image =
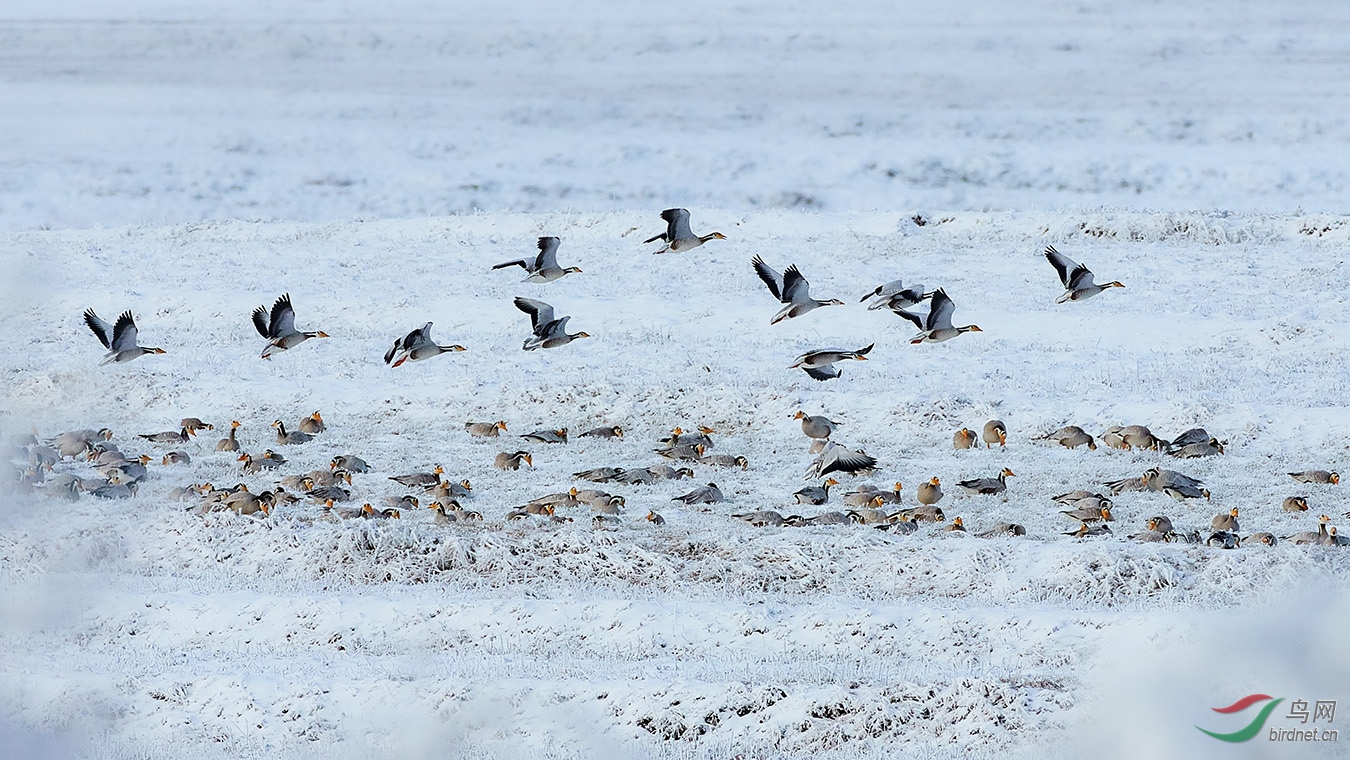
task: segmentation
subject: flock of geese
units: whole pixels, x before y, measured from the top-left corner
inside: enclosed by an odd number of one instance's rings
[[[401,490],[351,508],[354,478],[373,471],[363,457],[349,452],[332,457],[327,469],[288,473],[287,458],[270,447],[257,456],[241,451],[236,420],[214,451],[235,454],[244,474],[272,476],[273,484],[255,492],[243,481],[227,489],[199,483],[175,488],[169,496],[190,501],[202,512],[221,510],[268,516],[277,508],[308,500],[334,518],[400,518],[406,509],[428,507],[438,523],[484,520],[482,513],[463,506],[475,495],[468,479],[445,479],[443,467],[387,477]],[[134,497],[157,457],[123,452],[107,428],[69,431],[42,442],[32,433],[9,441],[3,481],[71,500],[86,492],[105,499]],[[901,482],[888,489],[859,484],[840,498],[844,509],[807,516],[766,509],[729,515],[754,526],[862,525],[908,534],[929,522],[952,534],[968,530],[961,515],[947,523],[941,479],[932,476],[917,485],[913,505],[904,504]],[[1076,527],[1064,535],[1081,538],[1111,534],[1113,498],[1130,491],[1160,492],[1181,501],[1211,498],[1204,483],[1174,470],[1154,466],[1144,473],[1053,496],[1049,501]],[[746,456],[712,453],[714,430],[701,426],[688,433],[679,426],[652,451],[665,461],[649,467],[601,466],[573,473],[577,481],[635,486],[695,477],[694,466],[749,468]],[[1130,538],[1138,541],[1199,543],[1226,548],[1279,543],[1343,546],[1350,544],[1322,514],[1317,529],[1279,538],[1267,530],[1241,534],[1237,507],[1214,515],[1206,530],[1178,525],[1165,514],[1154,515]],[[828,506],[840,476],[866,475],[878,469],[876,458],[832,440],[840,424],[825,417],[797,412],[803,434],[811,441],[806,479],[821,481],[791,495],[793,505]],[[886,309],[919,329],[910,343],[939,343],[982,328],[953,325],[954,303],[942,287],[928,292],[922,285],[894,280],[862,295],[870,310]],[[1110,428],[1096,437],[1073,425],[1033,438],[1069,448],[1097,449],[1097,440],[1112,448],[1156,451],[1180,459],[1221,455],[1225,444],[1198,427],[1166,442],[1139,425]],[[505,510],[503,520],[571,521],[569,509],[586,505],[596,526],[621,520],[627,497],[592,488],[571,487]],[[774,325],[845,301],[813,298],[808,280],[794,264],[780,272],[756,255],[750,265],[780,306],[769,322]],[[252,325],[265,340],[264,359],[328,333],[298,330],[288,293],[251,313]],[[558,348],[589,334],[567,332],[568,315],[559,317],[551,304],[519,296],[513,303],[531,319],[523,350]],[[103,362],[122,363],[165,349],[140,346],[133,315],[127,310],[111,326],[89,309],[83,319],[107,351]],[[1047,247],[1043,253],[1065,289],[1056,303],[1079,301],[1124,284],[1116,281],[1098,285],[1087,267]],[[463,346],[437,344],[428,323],[395,340],[383,358],[392,367],[465,350]],[[559,237],[540,237],[537,256],[496,264],[494,271],[520,266],[530,283],[549,283],[582,270],[558,264]],[[644,241],[665,243],[656,253],[683,252],[726,237],[718,232],[694,236],[687,209],[662,211],[666,231]],[[804,353],[790,366],[821,382],[841,376],[837,362],[865,360],[875,344],[856,349],[823,348]],[[178,430],[139,436],[148,442],[176,447],[158,458],[163,467],[192,463],[192,455],[181,447],[212,425],[185,417]],[[290,429],[280,418],[273,422],[275,447],[309,444],[326,432],[324,419],[317,411]],[[1003,421],[990,420],[979,434],[964,427],[951,437],[954,449],[1006,447],[1009,433]],[[1014,471],[1004,466],[995,476],[959,481],[958,488],[976,497],[1005,494]],[[671,500],[703,509],[728,497],[711,481]],[[492,466],[509,472],[534,465],[531,450],[498,452]],[[519,437],[533,445],[567,444],[567,428],[538,430]],[[504,421],[465,423],[466,435],[492,440],[508,430]],[[1299,483],[1337,485],[1339,473],[1314,470],[1289,474]],[[998,523],[972,534],[982,537],[1027,535],[1021,524]],[[624,430],[613,425],[587,430],[581,436],[620,441]],[[1284,512],[1307,512],[1309,496],[1295,494],[1282,502]],[[62,466],[83,457],[94,475],[87,478]],[[652,509],[644,519],[659,526],[666,521]],[[912,310],[929,301],[927,315]]]

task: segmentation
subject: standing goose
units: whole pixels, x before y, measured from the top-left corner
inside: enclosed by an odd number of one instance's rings
[[[162,348],[137,346],[138,332],[131,311],[125,311],[117,319],[115,325],[111,325],[97,316],[92,309],[87,309],[83,315],[85,323],[107,350],[102,364],[127,362],[148,354],[162,354],[166,353]]]
[[[772,295],[785,305],[771,320],[771,324],[776,324],[787,319],[801,316],[820,307],[831,305],[843,305],[842,301],[837,299],[821,300],[813,299],[809,293],[809,284],[795,265],[790,266],[781,275],[765,263],[757,254],[752,260],[752,264],[760,279],[765,283]]]
[[[438,345],[431,337],[432,322],[428,322],[423,327],[413,330],[405,336],[396,340],[391,348],[384,354],[384,362],[393,367],[398,367],[408,361],[420,361],[446,353],[466,351],[465,347],[457,344],[445,346]]]
[[[953,448],[958,450],[974,448],[977,439],[976,434],[968,428],[962,428],[953,435]]]
[[[1107,289],[1115,287],[1125,288],[1121,282],[1115,281],[1102,285],[1095,284],[1093,274],[1083,264],[1074,262],[1061,254],[1052,246],[1047,246],[1044,252],[1045,257],[1055,269],[1065,288],[1065,293],[1055,300],[1057,304],[1069,301],[1080,301],[1095,295]]]
[[[1006,491],[1006,485],[1005,478],[1015,474],[1009,469],[1004,467],[997,477],[991,478],[983,478],[961,481],[957,484],[969,492],[974,494],[993,495]]]
[[[228,436],[217,443],[215,449],[217,451],[234,452],[239,450],[239,444],[237,440],[237,431],[241,424],[238,420],[231,422],[230,430]]]
[[[665,232],[644,240],[644,244],[660,240],[665,242],[667,246],[653,253],[659,254],[667,252],[680,252],[690,250],[714,239],[725,240],[725,236],[719,232],[713,232],[703,236],[697,236],[693,234],[690,225],[690,215],[687,209],[679,208],[663,210],[660,217],[667,222],[667,228]]]
[[[294,326],[295,314],[289,294],[283,294],[274,304],[269,314],[264,306],[257,307],[252,313],[252,321],[258,333],[269,341],[260,357],[266,359],[271,357],[274,353],[291,349],[311,338],[328,338],[328,334],[322,331],[306,332],[297,331]]]
[[[811,378],[821,381],[838,378],[842,372],[833,366],[837,362],[849,359],[861,361],[867,360],[866,354],[870,352],[875,344],[870,345],[853,351],[833,348],[815,350],[802,354],[789,369],[802,368]]]
[[[814,439],[828,439],[840,424],[821,415],[811,416],[800,410],[795,415],[793,419],[801,420],[802,431],[808,437]]]
[[[565,345],[577,339],[591,337],[587,332],[570,334],[566,332],[566,324],[571,319],[569,315],[556,320],[554,308],[545,302],[517,296],[513,301],[517,308],[531,317],[532,334],[522,345],[523,350],[530,350],[554,348]]]
[[[471,436],[479,438],[498,437],[499,431],[507,431],[507,427],[505,422],[500,420],[496,422],[471,422],[465,423],[465,429]]]
[[[955,305],[942,288],[933,293],[929,312],[919,334],[910,340],[911,344],[942,342],[956,337],[965,332],[982,332],[981,328],[975,325],[954,327],[952,321]]]
[[[534,259],[518,259],[495,265],[491,269],[497,270],[514,266],[519,266],[527,272],[527,277],[522,281],[536,283],[547,283],[559,279],[569,273],[583,273],[578,267],[561,268],[558,264],[556,256],[560,243],[560,238],[547,236],[538,238],[537,243],[538,253]]]
[[[1007,432],[1005,423],[1000,420],[990,420],[983,426],[982,435],[982,439],[986,444],[986,448],[991,448],[993,444],[997,444],[1002,447],[1006,445],[1006,440]]]
[[[273,422],[271,426],[277,429],[276,438],[278,444],[285,445],[296,445],[306,443],[313,440],[313,436],[309,434],[297,431],[287,431],[285,426],[282,420],[278,419]]]

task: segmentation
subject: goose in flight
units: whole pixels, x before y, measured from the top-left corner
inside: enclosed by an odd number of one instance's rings
[[[267,359],[276,352],[290,349],[311,338],[328,338],[328,334],[322,331],[306,332],[296,331],[294,324],[295,315],[289,294],[283,294],[273,305],[269,314],[264,306],[257,307],[252,313],[252,321],[258,333],[269,341],[260,358]]]
[[[1060,297],[1056,299],[1056,303],[1084,300],[1110,288],[1117,287],[1121,288],[1125,287],[1120,281],[1113,281],[1103,285],[1095,284],[1092,272],[1083,264],[1074,262],[1060,253],[1052,246],[1047,246],[1044,252],[1045,257],[1055,269],[1066,290]]]
[[[553,348],[565,345],[576,339],[592,337],[584,331],[573,334],[566,333],[566,324],[571,316],[555,319],[554,308],[547,303],[533,299],[518,297],[513,300],[517,308],[531,317],[533,333],[523,344],[523,350],[533,350],[541,348]]]
[[[115,325],[111,325],[97,316],[92,309],[87,309],[83,315],[86,324],[107,350],[104,360],[100,364],[128,362],[147,354],[166,354],[162,348],[137,346],[138,332],[131,311],[125,311],[118,318]]]
[[[975,325],[955,327],[951,324],[955,305],[942,288],[932,293],[930,310],[919,334],[910,340],[911,344],[943,342],[966,332],[982,332],[981,328]]]
[[[906,311],[932,297],[934,292],[925,292],[919,282],[906,288],[900,279],[884,284],[864,296],[861,301],[874,297],[878,299],[868,306],[868,310],[890,309],[894,314],[910,321],[919,329],[924,329],[923,316]]]
[[[697,236],[692,233],[689,222],[690,215],[688,210],[680,208],[664,210],[661,214],[662,219],[668,223],[666,232],[656,235],[642,242],[649,243],[660,240],[665,242],[666,246],[654,253],[679,252],[693,249],[713,239],[726,240],[725,236],[719,232],[713,232],[703,236]]]
[[[801,368],[811,377],[819,381],[823,381],[840,377],[841,371],[833,366],[837,362],[848,359],[863,361],[867,359],[866,355],[875,345],[870,343],[868,346],[853,351],[833,348],[810,351],[798,357],[794,364],[790,365],[789,369]]]
[[[537,245],[539,252],[533,260],[523,259],[504,262],[493,266],[493,271],[518,265],[528,273],[523,282],[546,283],[559,279],[569,273],[582,273],[581,269],[574,267],[561,268],[557,262],[557,251],[560,245],[560,238],[549,236],[538,238]]]
[[[445,353],[466,351],[464,347],[456,344],[447,346],[437,345],[431,337],[432,322],[428,322],[422,327],[414,330],[402,338],[398,339],[384,356],[385,363],[393,367],[398,367],[407,361],[420,361]]]
[[[810,296],[808,282],[795,265],[789,266],[781,275],[765,263],[757,254],[752,260],[752,264],[760,279],[765,283],[772,295],[785,305],[771,320],[771,324],[776,324],[784,320],[803,315],[817,308],[830,305],[844,305],[839,299],[817,300]]]

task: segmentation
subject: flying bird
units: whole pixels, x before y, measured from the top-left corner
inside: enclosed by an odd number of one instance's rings
[[[981,332],[981,328],[975,325],[956,327],[952,326],[952,316],[956,305],[947,295],[943,289],[939,289],[932,294],[929,314],[921,327],[921,332],[911,339],[910,344],[943,342],[966,332]]]
[[[642,242],[649,243],[660,240],[665,242],[666,246],[654,253],[679,252],[693,249],[712,239],[726,240],[725,236],[719,232],[713,232],[703,236],[697,236],[692,233],[689,222],[690,218],[689,211],[681,208],[664,210],[660,216],[668,223],[666,232],[656,235]]]
[[[574,267],[563,268],[558,265],[556,255],[561,242],[559,237],[546,236],[538,238],[537,245],[539,252],[533,260],[527,259],[514,260],[495,265],[491,269],[496,270],[520,265],[528,274],[524,282],[543,283],[551,282],[571,273],[582,273],[581,269]]]
[[[420,361],[445,353],[466,351],[464,347],[457,344],[446,346],[437,345],[431,337],[432,322],[428,322],[422,327],[414,330],[402,338],[397,340],[384,356],[385,363],[397,368],[407,361]]]
[[[847,359],[862,361],[867,359],[866,354],[873,348],[874,344],[853,351],[833,348],[813,350],[801,355],[789,369],[802,368],[811,378],[821,381],[838,378],[842,372],[832,365],[837,362]]]
[[[554,308],[547,303],[533,299],[518,297],[513,300],[516,307],[530,316],[533,330],[531,337],[527,338],[522,346],[523,350],[534,350],[540,348],[553,348],[565,345],[576,339],[591,337],[587,332],[570,334],[566,332],[566,324],[571,316],[555,319]]]
[[[786,319],[801,316],[817,308],[830,305],[844,305],[839,299],[819,300],[810,297],[808,282],[795,265],[789,266],[781,275],[765,263],[757,254],[752,260],[752,264],[760,279],[765,283],[772,295],[785,305],[771,320],[771,324],[776,324]]]
[[[166,354],[162,348],[144,347],[137,345],[138,332],[131,311],[125,311],[118,318],[115,325],[111,325],[97,316],[92,309],[87,309],[83,315],[86,324],[107,350],[104,360],[100,364],[128,362],[147,354]]]
[[[269,341],[260,357],[266,359],[278,351],[288,350],[311,338],[328,338],[328,334],[322,331],[306,332],[297,331],[294,326],[295,314],[289,294],[283,294],[274,304],[270,312],[270,319],[265,306],[258,306],[252,313],[252,321],[258,333]]]
[[[1102,285],[1095,284],[1092,272],[1083,264],[1074,262],[1060,253],[1052,246],[1047,246],[1044,254],[1059,276],[1066,290],[1060,297],[1056,299],[1056,303],[1084,300],[1110,288],[1116,287],[1125,288],[1121,282],[1115,281]]]

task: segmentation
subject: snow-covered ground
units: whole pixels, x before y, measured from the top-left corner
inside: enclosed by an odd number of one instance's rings
[[[1234,551],[1125,541],[1154,513],[1202,530],[1219,511],[1240,507],[1244,533],[1304,531],[1321,512],[1350,528],[1346,486],[1300,486],[1287,471],[1347,468],[1350,218],[1340,212],[1349,173],[1341,6],[1076,5],[688,4],[683,15],[609,3],[458,7],[427,4],[234,4],[188,13],[167,3],[119,2],[119,10],[19,0],[1,21],[0,271],[4,276],[4,434],[109,426],[126,451],[188,450],[192,465],[160,467],[128,502],[5,494],[0,520],[0,754],[17,757],[619,757],[1232,756],[1192,725],[1217,726],[1209,709],[1253,692],[1311,699],[1347,698],[1350,552],[1288,545]],[[394,521],[327,521],[313,504],[278,509],[269,519],[187,512],[166,493],[188,483],[271,485],[213,446],[232,419],[247,451],[276,447],[268,425],[320,410],[331,428],[312,443],[283,449],[299,473],[353,451],[375,467],[353,485],[362,501],[402,493],[387,477],[443,464],[448,477],[471,479],[482,526],[438,527],[422,509]],[[829,509],[791,505],[809,459],[796,410],[842,421],[837,438],[878,458],[877,485],[943,480],[943,509],[975,530],[1016,520],[1029,536],[985,540],[928,529],[902,537],[860,526],[752,529],[729,515],[763,508],[808,514]],[[507,509],[573,485],[577,469],[655,464],[659,437],[700,423],[714,427],[715,452],[746,455],[746,471],[696,466],[695,480],[608,489],[629,500],[621,524],[505,522]],[[1048,496],[1170,466],[1205,480],[1213,500],[1181,504],[1160,494],[1122,493],[1113,538],[1075,541]],[[1154,452],[1064,450],[1031,439],[1064,425],[1148,424],[1164,438],[1200,424],[1229,442],[1227,456],[1179,463]],[[911,325],[856,303],[863,293],[896,276],[947,289],[958,322],[984,328],[944,344],[910,346]],[[799,264],[816,295],[846,302],[770,327],[777,306],[748,264],[756,253],[778,268]],[[247,313],[286,292],[294,297],[298,327],[332,334],[265,361]],[[132,308],[144,343],[169,352],[109,367],[79,314],[91,306],[107,319]],[[593,337],[556,350],[521,352],[528,329],[515,295],[545,299]],[[1054,305],[1062,289],[1040,252],[1047,243],[1127,286],[1079,304]],[[379,359],[392,339],[425,322],[469,351],[389,370]],[[690,206],[696,230],[728,235],[688,254],[651,256],[661,207]],[[560,261],[584,272],[541,286],[490,265],[529,254],[538,235],[561,236]],[[825,384],[786,366],[810,347],[876,348]],[[565,425],[574,433],[605,423],[624,426],[624,439],[525,445],[515,434]],[[1006,449],[953,451],[952,432],[998,417],[1010,427]],[[218,426],[182,447],[139,441],[191,414]],[[955,482],[1013,469],[1006,498],[965,496]],[[702,510],[670,498],[715,480],[729,500]],[[489,443],[468,437],[462,423],[503,419],[511,435]],[[536,467],[498,472],[494,454],[528,448]],[[1293,517],[1279,503],[1307,493],[1313,511]]]

